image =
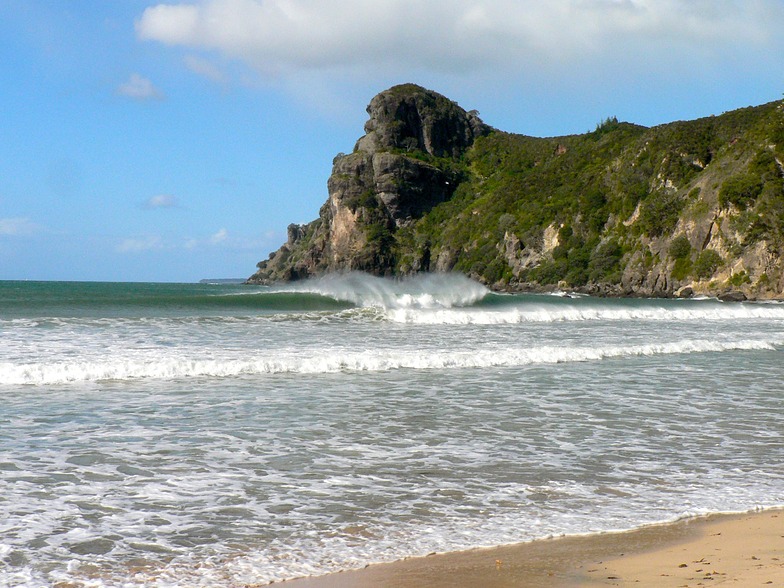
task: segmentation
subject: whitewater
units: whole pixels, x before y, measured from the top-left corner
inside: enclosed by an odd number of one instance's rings
[[[710,512],[733,512],[784,505],[784,415],[782,365],[784,305],[777,303],[724,303],[717,300],[600,299],[563,293],[557,295],[497,294],[459,275],[431,275],[397,281],[350,274],[273,287],[226,284],[155,284],[0,282],[0,586],[205,586],[232,587],[347,569],[414,555],[531,540],[547,536],[619,530]]]

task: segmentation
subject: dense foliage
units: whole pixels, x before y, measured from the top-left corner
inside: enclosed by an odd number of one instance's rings
[[[618,284],[633,261],[643,273],[656,264],[665,264],[677,280],[710,278],[723,264],[722,254],[690,240],[678,227],[688,220],[709,225],[712,217],[724,210],[744,235],[746,246],[762,238],[784,244],[784,155],[784,117],[780,102],[689,122],[679,122],[648,129],[609,118],[588,134],[554,138],[539,138],[496,132],[479,139],[460,161],[466,177],[449,201],[440,204],[420,219],[395,233],[395,261],[399,273],[426,268],[439,256],[453,260],[454,269],[491,284],[563,284],[576,288],[592,284]]]

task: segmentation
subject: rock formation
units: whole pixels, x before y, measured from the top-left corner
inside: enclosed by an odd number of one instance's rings
[[[317,220],[305,226],[289,225],[287,243],[258,266],[259,270],[250,278],[250,282],[265,283],[281,280],[294,280],[334,271],[357,270],[378,274],[392,273],[392,235],[399,228],[421,217],[436,205],[449,199],[462,178],[460,169],[455,164],[478,137],[492,131],[475,113],[467,112],[443,96],[412,84],[394,87],[373,97],[367,109],[370,118],[365,125],[365,135],[358,140],[352,154],[341,154],[334,158],[332,173],[327,183],[329,196]]]
[[[497,131],[443,96],[412,84],[392,87],[373,98],[368,107],[369,120],[352,153],[336,156],[328,183],[329,198],[312,224],[289,226],[287,243],[263,261],[249,281],[256,283],[296,280],[335,271],[359,270],[378,275],[402,275],[424,271],[459,271],[494,288],[508,290],[569,289],[604,295],[670,296],[720,295],[727,300],[784,296],[784,104],[780,101],[700,119],[647,128],[608,118],[591,133],[555,138],[537,138]]]

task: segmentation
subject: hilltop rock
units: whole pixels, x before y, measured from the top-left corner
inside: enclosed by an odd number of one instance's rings
[[[248,281],[256,283],[268,283],[279,280],[294,280],[334,271],[359,270],[379,275],[391,273],[393,233],[399,228],[421,217],[436,205],[449,199],[462,178],[463,171],[456,163],[477,138],[492,131],[474,112],[467,112],[454,102],[437,93],[412,84],[392,87],[374,97],[367,108],[369,118],[364,127],[366,134],[358,140],[352,153],[336,155],[327,185],[329,195],[318,220],[308,225],[288,227],[288,242],[258,265],[258,270]],[[307,249],[297,246],[307,241]]]
[[[481,121],[475,112],[467,112],[452,101],[441,95],[413,84],[404,84],[389,89],[374,96],[366,110],[370,117],[364,128],[366,134],[358,140],[354,150],[371,154],[386,151],[409,153],[423,152],[435,157],[458,158],[471,146],[476,138],[489,132],[490,128]]]

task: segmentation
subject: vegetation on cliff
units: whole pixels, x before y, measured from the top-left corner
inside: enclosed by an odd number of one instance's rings
[[[701,119],[647,128],[608,118],[587,134],[541,139],[494,130],[483,124],[474,111],[467,112],[441,95],[407,83],[378,94],[368,108],[370,119],[353,153],[336,157],[328,184],[330,197],[314,223],[289,228],[289,242],[263,262],[250,281],[263,282],[295,279],[352,268],[380,275],[403,275],[424,271],[458,271],[498,289],[541,289],[559,287],[606,294],[670,295],[687,292],[717,294],[730,289],[752,297],[780,296],[784,290],[784,106],[781,101]]]

